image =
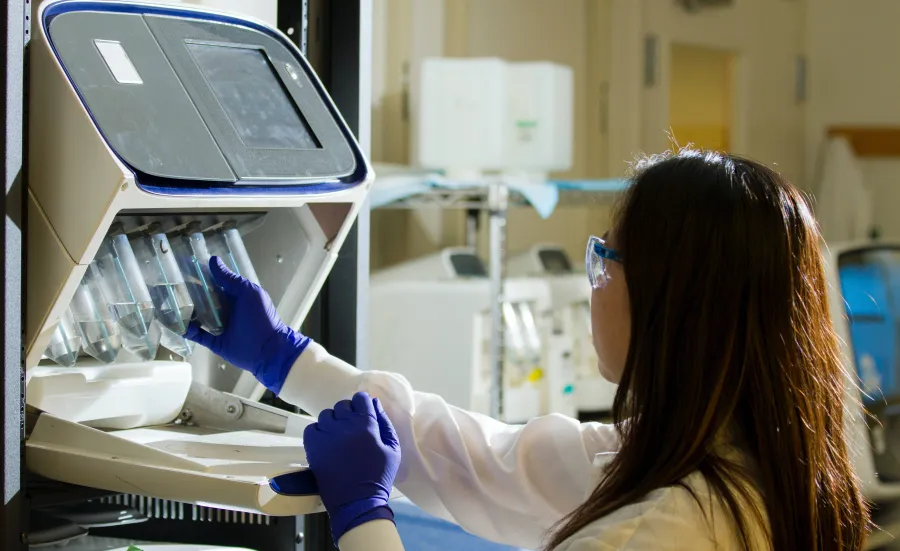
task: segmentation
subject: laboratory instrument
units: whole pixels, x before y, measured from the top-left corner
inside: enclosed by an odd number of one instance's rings
[[[566,412],[583,420],[607,420],[610,416],[617,386],[603,378],[599,371],[598,360],[592,337],[592,326],[590,306],[591,288],[586,274],[580,264],[574,267],[567,253],[562,247],[551,244],[538,244],[516,255],[510,255],[507,266],[507,274],[516,277],[534,277],[543,279],[549,287],[551,299],[548,309],[540,313],[542,331],[548,343],[548,355],[546,362],[548,374],[561,373],[557,383],[548,385],[549,401],[560,405],[551,407],[552,411]],[[564,392],[569,384],[574,385],[574,393]]]
[[[25,462],[34,475],[79,486],[273,516],[293,516],[321,510],[317,490],[305,464],[301,431],[313,420],[259,403],[265,388],[201,347],[191,347],[182,336],[192,320],[211,333],[220,332],[230,313],[207,265],[212,256],[268,290],[281,317],[294,328],[303,323],[365,199],[372,177],[368,161],[307,61],[286,37],[263,22],[189,6],[131,2],[50,0],[34,6],[30,56],[28,203],[28,278],[25,329],[27,432]],[[271,481],[292,475],[293,494],[279,493]]]
[[[502,419],[509,423],[524,422],[547,412],[543,388],[545,376],[542,364],[545,344],[538,329],[536,313],[549,303],[549,290],[544,280],[510,278],[504,281],[504,297],[492,297],[486,267],[472,248],[446,248],[435,254],[405,262],[372,275],[370,289],[372,365],[374,369],[403,374],[417,390],[439,394],[450,404],[485,414],[490,414],[491,379],[490,342],[492,327],[490,313],[493,300],[501,300],[505,335],[502,399]]]
[[[860,243],[830,244],[823,248],[831,292],[829,301],[833,324],[842,344],[842,351],[848,377],[847,386],[848,438],[857,473],[861,481],[865,497],[873,503],[882,504],[900,499],[900,408],[900,355],[898,351],[898,331],[900,327],[900,243]]]

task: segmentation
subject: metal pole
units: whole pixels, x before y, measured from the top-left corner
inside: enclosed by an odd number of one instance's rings
[[[368,152],[370,131],[371,82],[372,0],[358,0],[347,2],[331,2],[327,0],[304,0],[302,13],[304,33],[299,34],[307,40],[307,58],[319,75],[340,112],[364,149]],[[368,211],[361,212],[346,240],[309,318],[313,338],[328,348],[329,352],[349,363],[364,367],[367,360],[365,329],[367,323],[369,231]],[[304,539],[302,549],[306,551],[336,551],[332,539],[328,517],[322,513],[304,517]],[[290,4],[290,0],[282,0],[279,4]]]
[[[492,328],[490,348],[491,368],[491,416],[499,420],[502,415],[504,348],[504,332],[503,313],[505,266],[506,227],[508,206],[508,189],[505,182],[499,181],[490,184],[488,201],[490,217],[489,233],[490,241],[490,289],[492,302],[491,315]]]
[[[0,549],[12,551],[25,549],[24,535],[27,531],[27,507],[23,475],[24,446],[24,382],[22,348],[23,299],[24,293],[24,245],[25,125],[26,48],[30,34],[30,2],[19,0],[8,0],[4,5],[0,19],[4,28],[4,66],[0,78],[3,87],[2,106],[3,129],[0,133],[0,147],[3,151],[4,195],[0,199],[4,212],[4,223],[0,228],[4,282],[0,292],[0,301],[3,305],[4,327],[0,334],[3,351],[2,388],[3,394],[0,416],[2,420],[3,436],[0,440],[0,454],[3,464],[0,487],[2,491],[2,503],[0,509]]]
[[[480,213],[479,209],[466,209],[466,246],[474,249],[477,245],[477,240],[478,224]]]

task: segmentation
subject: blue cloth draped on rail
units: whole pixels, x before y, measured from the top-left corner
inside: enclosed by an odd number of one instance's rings
[[[435,191],[444,190],[450,191],[482,188],[499,176],[490,176],[480,180],[453,180],[436,173],[396,173],[377,177],[370,195],[371,208],[384,207],[401,200]],[[504,175],[503,180],[512,192],[520,194],[538,213],[543,218],[549,217],[557,206],[560,192],[571,191],[606,193],[616,193],[626,188],[627,181],[623,179],[558,181],[554,180],[540,180]]]

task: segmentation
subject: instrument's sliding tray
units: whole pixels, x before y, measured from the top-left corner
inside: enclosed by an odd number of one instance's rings
[[[280,475],[308,471],[301,437],[257,431],[219,431],[202,427],[192,427],[183,424],[105,432],[43,413],[38,418],[27,441],[27,466],[33,473],[52,479],[83,486],[275,516],[293,516],[323,511],[319,495],[283,495],[272,489],[270,482]]]

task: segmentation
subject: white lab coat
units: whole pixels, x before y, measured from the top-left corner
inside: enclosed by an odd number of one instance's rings
[[[396,482],[397,488],[425,512],[456,523],[469,532],[492,541],[529,549],[540,549],[550,527],[581,504],[595,487],[605,465],[618,447],[618,437],[612,425],[585,423],[558,414],[532,420],[524,426],[510,426],[487,417],[452,407],[437,395],[414,392],[402,376],[381,372],[362,372],[327,353],[320,345],[312,343],[296,362],[286,380],[279,397],[314,415],[361,390],[379,398],[398,433],[403,461]],[[669,487],[653,492],[643,499],[589,525],[557,551],[658,550],[725,551],[739,549],[730,522],[698,473],[685,480],[706,506],[703,511],[686,489]],[[403,549],[392,523],[375,521],[350,530],[339,542],[344,551],[397,551]]]

